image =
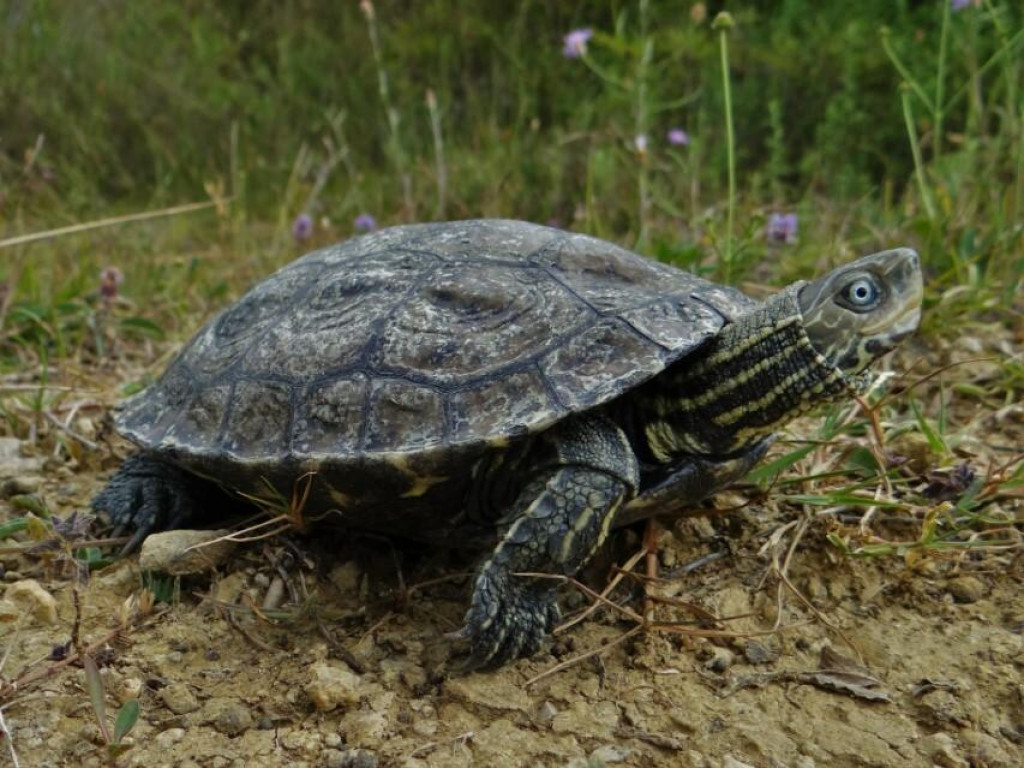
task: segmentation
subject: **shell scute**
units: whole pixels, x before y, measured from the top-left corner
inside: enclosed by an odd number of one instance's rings
[[[383,455],[416,462],[446,461],[548,426],[571,412],[592,408],[629,391],[693,349],[752,301],[739,293],[593,238],[520,222],[472,221],[395,227],[314,252],[270,276],[200,330],[156,385],[128,403],[117,423],[122,432],[145,449],[267,467],[294,459],[306,466],[343,464],[359,471]]]

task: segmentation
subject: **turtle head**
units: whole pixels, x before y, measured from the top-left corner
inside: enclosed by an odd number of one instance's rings
[[[923,285],[918,255],[912,249],[900,248],[867,256],[839,268],[799,289],[799,302],[807,335],[815,349],[833,366],[852,376],[860,372],[876,359],[895,348],[899,342],[915,330],[920,322]]]

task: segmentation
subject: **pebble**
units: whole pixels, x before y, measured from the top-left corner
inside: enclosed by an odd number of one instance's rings
[[[1015,759],[1008,754],[998,739],[970,728],[959,732],[961,742],[967,748],[969,755],[974,759],[968,760],[973,765],[985,766],[985,768],[1013,768],[1016,764]]]
[[[247,582],[247,577],[245,573],[240,571],[236,571],[217,581],[213,589],[213,596],[215,601],[226,604],[234,604],[239,598],[246,586]]]
[[[960,576],[949,581],[946,587],[957,603],[972,603],[976,602],[984,596],[987,590],[985,583],[977,577],[971,576]]]
[[[712,649],[713,657],[705,663],[705,668],[716,673],[722,673],[729,669],[735,662],[735,655],[730,649],[715,646]]]
[[[235,699],[220,698],[210,700],[204,708],[203,715],[204,722],[208,722],[219,732],[230,737],[237,736],[253,727],[254,721],[249,709]]]
[[[353,713],[345,717],[343,731],[347,742],[356,746],[364,746],[380,744],[385,739],[388,729],[388,719],[382,714],[371,711]]]
[[[325,747],[335,749],[339,747],[344,743],[340,735],[334,732],[329,732],[325,734],[323,739]]]
[[[4,599],[0,599],[0,622],[12,622],[18,619],[22,613],[16,605],[8,600]]]
[[[359,566],[355,561],[347,561],[337,565],[330,571],[328,578],[339,592],[346,596],[353,597],[358,597],[362,578],[362,571]]]
[[[56,600],[35,579],[26,579],[11,584],[7,589],[4,595],[5,599],[13,603],[21,609],[28,612],[41,623],[48,624],[55,624],[58,620]]]
[[[306,756],[313,756],[319,753],[322,747],[322,740],[320,734],[314,731],[297,729],[285,733],[281,739],[281,743],[286,750],[298,752]]]
[[[233,554],[237,545],[233,542],[224,540],[216,541],[229,533],[225,530],[210,531],[174,530],[150,535],[142,544],[139,560],[139,567],[144,571],[151,571],[176,575],[200,574],[211,571],[226,561]]]
[[[311,680],[304,688],[305,692],[319,712],[331,711],[339,706],[351,707],[357,704],[366,692],[361,678],[340,662],[320,662],[313,665],[310,670]]]
[[[285,584],[283,579],[279,577],[274,577],[269,586],[264,597],[261,608],[265,611],[273,611],[280,607],[284,600],[285,596]]]
[[[722,764],[723,768],[755,768],[750,764],[739,760],[731,755],[726,754]]]
[[[23,495],[32,494],[38,492],[42,485],[42,476],[36,475],[19,475],[0,482],[0,498],[9,498],[18,495]]]
[[[119,679],[111,687],[111,691],[119,703],[123,704],[129,700],[138,699],[142,693],[144,686],[144,681],[139,678],[125,676]]]
[[[379,761],[375,753],[368,750],[360,749],[353,749],[340,752],[340,762],[332,765],[332,768],[378,768]]]
[[[170,728],[157,734],[154,739],[155,744],[162,749],[166,749],[179,742],[185,737],[185,730],[182,728]]]
[[[0,437],[0,479],[18,477],[41,471],[43,466],[43,459],[33,456],[22,456],[22,441],[16,438],[8,437]]]
[[[632,754],[633,750],[619,745],[604,745],[594,750],[589,757],[591,764],[612,764],[625,762],[628,757]]]
[[[546,700],[538,707],[535,720],[539,725],[546,726],[550,726],[559,711],[557,707],[550,701]]]
[[[955,740],[946,733],[939,732],[918,739],[917,746],[920,752],[934,763],[945,768],[968,768],[969,764],[958,752]]]
[[[171,683],[160,692],[160,697],[166,707],[175,714],[180,715],[191,713],[199,708],[200,704],[198,699],[189,686],[181,683]]]

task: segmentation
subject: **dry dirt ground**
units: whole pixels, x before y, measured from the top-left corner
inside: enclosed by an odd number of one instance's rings
[[[103,766],[102,735],[72,640],[90,649],[102,669],[108,722],[126,699],[138,698],[142,714],[116,764],[126,766],[489,766],[704,766],[708,768],[865,766],[1024,767],[1024,565],[1017,554],[911,561],[902,557],[844,558],[825,538],[837,520],[762,498],[736,511],[745,496],[734,491],[716,497],[707,513],[668,524],[658,536],[658,619],[685,622],[685,626],[642,630],[620,610],[605,605],[560,635],[541,653],[493,672],[455,675],[449,633],[460,624],[471,557],[333,534],[273,538],[240,547],[211,573],[157,583],[167,598],[117,632],[118,621],[132,615],[144,582],[135,557],[101,570],[77,586],[64,558],[16,552],[25,536],[8,539],[0,555],[5,593],[0,603],[0,647],[4,649],[0,702],[6,734],[0,742],[0,764],[31,766]],[[34,459],[9,439],[0,518],[22,515],[10,497],[32,491],[63,519],[85,505],[114,465],[113,457]],[[612,564],[626,562],[642,546],[638,532],[624,531],[588,575],[591,584],[605,584]],[[611,598],[635,613],[645,611],[638,579],[625,579]],[[1018,422],[996,432],[993,442],[1021,445],[1024,427]],[[563,596],[567,616],[590,602],[568,584]],[[1022,528],[1024,500],[1003,500]],[[772,569],[772,560],[786,568],[791,590]]]

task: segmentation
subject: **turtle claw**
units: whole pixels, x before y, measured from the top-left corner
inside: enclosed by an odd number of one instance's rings
[[[455,667],[459,673],[500,666],[508,661],[535,654],[559,617],[554,588],[524,578],[491,573],[486,566],[476,579],[473,597],[462,628],[451,635],[454,640],[469,641],[468,655]]]
[[[185,522],[195,507],[191,484],[185,472],[174,466],[140,454],[127,459],[101,492],[92,501],[93,510],[109,521],[113,527],[112,535],[116,537],[128,534],[132,536],[119,553],[121,557],[137,551],[145,538],[152,533],[179,527]]]

